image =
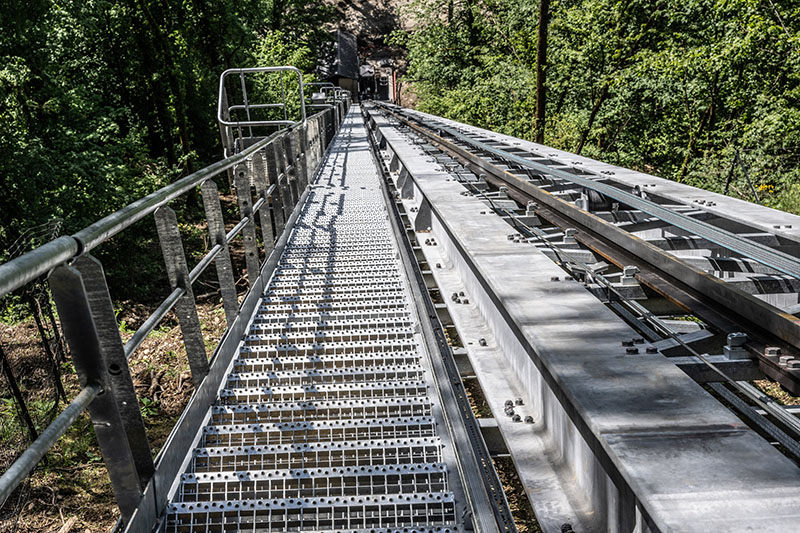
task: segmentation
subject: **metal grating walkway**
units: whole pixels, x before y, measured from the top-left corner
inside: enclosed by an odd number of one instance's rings
[[[441,414],[405,276],[358,106],[352,107],[312,187],[290,239],[201,435],[168,508],[166,532],[289,531],[451,531],[456,529],[456,507],[448,479],[448,457],[439,431]]]

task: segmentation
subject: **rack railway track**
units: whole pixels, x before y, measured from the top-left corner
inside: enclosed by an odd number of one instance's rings
[[[304,102],[302,74],[290,67],[226,70],[220,81],[219,117],[227,158],[135,203],[72,236],[59,239],[0,268],[2,295],[51,270],[50,284],[84,390],[1,479],[5,499],[84,408],[90,410],[122,515],[119,530],[134,532],[322,531],[389,532],[516,531],[516,526],[492,458],[510,456],[543,531],[603,532],[726,531],[791,528],[800,518],[800,468],[785,455],[800,456],[796,413],[775,406],[742,380],[761,372],[796,387],[797,324],[791,313],[798,300],[795,224],[767,210],[758,226],[674,199],[678,192],[651,186],[630,190],[586,159],[567,166],[538,146],[388,105],[351,106],[346,94],[325,83],[313,99],[316,115],[290,120],[285,94],[282,103],[255,103],[246,94],[246,75],[297,75],[299,101]],[[121,344],[101,264],[88,251],[149,214],[156,220],[172,292],[126,345]],[[172,307],[177,309],[196,392],[159,455],[152,457],[126,360]],[[170,201],[201,185],[213,247],[190,271]],[[217,270],[228,329],[209,359],[197,319],[191,286],[212,262]],[[241,217],[226,234],[213,177],[227,171],[235,188]],[[231,274],[229,245],[241,234],[250,288],[240,302]],[[477,380],[492,417],[475,419],[463,381]],[[691,313],[704,323],[684,327],[664,315]],[[228,101],[226,76],[242,91],[243,104]],[[686,372],[738,411],[740,419],[694,382]],[[255,115],[262,110],[279,109],[283,119],[264,121]],[[258,138],[251,128],[280,126],[280,131]],[[756,324],[751,313],[768,312]]]
[[[667,454],[678,434],[701,436],[708,444],[706,460],[695,464],[691,478],[714,477],[707,469],[713,455],[737,455],[731,450],[712,451],[724,436],[713,429],[727,417],[704,391],[684,396],[682,381],[666,370],[673,362],[737,411],[737,415],[767,439],[758,448],[772,441],[798,460],[798,419],[744,380],[767,374],[791,389],[797,386],[794,365],[796,318],[788,313],[797,300],[794,249],[784,231],[773,233],[771,241],[743,224],[676,201],[673,189],[669,198],[657,197],[648,175],[648,194],[613,181],[614,168],[587,160],[562,163],[568,154],[418,112],[378,103],[366,107],[366,119],[384,159],[387,179],[395,185],[395,195],[438,291],[454,295],[446,306],[462,336],[484,323],[498,346],[491,364],[468,339],[466,373],[476,375],[492,408],[503,438],[524,482],[540,484],[543,477],[570,486],[556,465],[552,471],[530,466],[525,457],[535,445],[520,439],[519,415],[505,420],[509,406],[493,367],[508,365],[507,381],[517,380],[533,406],[518,409],[527,421],[543,419],[542,453],[553,447],[561,450],[557,465],[565,461],[579,479],[584,475],[576,464],[599,463],[616,488],[609,493],[598,484],[580,482],[571,489],[596,503],[612,500],[635,509],[632,515],[621,511],[582,517],[581,497],[568,501],[529,492],[539,519],[552,526],[571,517],[587,530],[670,530],[655,508],[664,502],[655,469],[645,479],[654,492],[644,495],[625,463],[653,454],[632,441],[621,457],[615,449],[630,431],[649,435]],[[573,427],[592,452],[591,457],[563,449],[577,437],[560,433],[564,424]],[[797,217],[758,207],[767,218],[782,218],[790,229]],[[658,404],[661,394],[685,405],[664,410]],[[564,284],[553,274],[550,286],[541,277],[547,271],[581,283]],[[600,427],[608,410],[621,416],[604,431]],[[688,494],[667,492],[676,500],[685,500],[688,509],[697,505]],[[692,193],[712,196],[705,204],[723,203],[718,195],[690,188]],[[663,315],[679,315],[696,320],[688,327]],[[458,305],[477,301],[478,318]],[[650,381],[655,376],[670,382],[668,393]],[[620,318],[636,333],[625,340]],[[702,281],[693,287],[684,272],[691,271]],[[617,349],[611,347],[610,331],[618,331]],[[582,361],[578,378],[568,361]],[[617,196],[643,208],[608,200]],[[585,292],[597,298],[595,305],[584,301]],[[669,225],[677,213],[682,228]],[[648,412],[651,420],[639,419],[637,412]],[[485,215],[498,215],[499,228]],[[688,234],[691,227],[699,228],[700,237]],[[555,270],[538,260],[544,254]],[[781,242],[770,248],[758,241]],[[685,522],[674,530],[694,529]],[[491,348],[490,340],[472,338]],[[729,480],[734,486],[748,475]],[[626,486],[636,495],[628,501]],[[639,408],[621,408],[626,401]],[[569,510],[559,516],[558,504]],[[748,272],[737,278],[730,271]],[[497,244],[505,236],[508,246]],[[613,321],[602,308],[615,314]]]
[[[480,130],[399,109],[386,109],[394,116],[452,158],[465,172],[474,174],[474,182],[489,184],[523,206],[535,202],[534,214],[554,226],[550,237],[554,242],[568,230],[572,239],[618,268],[634,265],[638,281],[685,312],[696,316],[720,333],[746,332],[748,341],[741,346],[757,358],[759,370],[795,394],[800,393],[800,363],[800,335],[800,320],[790,313],[800,311],[797,303],[800,292],[800,239],[792,240],[779,231],[770,233],[763,228],[751,227],[703,208],[720,202],[717,195],[685,186],[686,199],[703,194],[715,199],[680,203],[657,195],[656,183],[635,186],[631,194],[624,185],[611,179],[619,170],[606,165],[598,171],[590,171],[581,160],[571,164],[549,159],[541,152],[550,149],[508,138],[489,138]],[[794,229],[798,217],[774,212],[768,214],[784,218],[783,224],[769,224],[774,228]],[[614,189],[620,198],[634,200],[644,211],[618,201],[616,206],[602,193]],[[702,235],[691,234],[688,230],[695,221]],[[683,228],[671,225],[678,215]],[[705,235],[706,231],[715,236],[713,241]],[[651,177],[642,175],[645,181],[656,181]]]

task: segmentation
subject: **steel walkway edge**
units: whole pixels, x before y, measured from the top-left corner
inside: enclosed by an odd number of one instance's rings
[[[432,379],[395,239],[388,218],[378,174],[357,105],[352,108],[337,135],[306,200],[234,358],[203,426],[184,462],[183,475],[174,482],[162,532],[285,531],[454,531],[460,529],[459,488],[452,464],[452,453]]]

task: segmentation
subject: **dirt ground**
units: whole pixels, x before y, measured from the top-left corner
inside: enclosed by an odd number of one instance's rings
[[[119,517],[106,471],[88,416],[85,412],[47,456],[27,482],[16,491],[0,511],[0,532],[34,532],[57,531],[69,522],[72,526],[65,532],[108,532]],[[151,446],[155,455],[164,443],[192,394],[193,387],[180,331],[175,316],[170,316],[144,342],[129,363]],[[36,395],[51,395],[52,381],[41,363],[40,339],[30,319],[14,325],[0,324],[0,342],[6,350],[14,370],[26,392],[28,401],[32,403]],[[19,427],[7,403],[3,405],[3,431],[0,435],[0,470],[5,470],[27,444],[23,428]],[[198,313],[209,348],[213,347],[225,329],[224,313],[220,305],[209,299],[198,301]],[[70,363],[63,363],[64,383],[68,398],[73,398],[80,389]],[[134,333],[127,324],[136,323],[136,316],[124,316],[121,322],[123,342]],[[24,369],[37,368],[28,376]]]
[[[23,532],[108,532],[119,517],[107,473],[88,414],[84,413],[39,464],[33,474],[0,508],[0,533]],[[194,391],[182,336],[175,313],[170,313],[145,340],[128,362],[153,455],[162,447]],[[41,431],[64,407],[63,400],[52,409],[56,397],[52,370],[33,319],[27,318],[16,322],[0,322],[0,343],[21,389],[35,424]],[[208,355],[213,351],[227,326],[220,299],[215,271],[212,266],[197,280],[194,289],[199,317]],[[4,377],[0,377],[0,472],[5,470],[29,444],[28,434],[20,418]],[[122,343],[126,342],[166,296],[154,288],[145,303],[114,300]],[[181,223],[181,230],[189,263],[194,265],[210,248],[205,223]],[[241,237],[231,244],[231,254],[239,296],[243,297],[247,286]],[[67,399],[71,401],[79,393],[80,387],[68,355],[59,366]],[[221,197],[228,228],[233,227],[237,201],[229,194]],[[161,262],[160,250],[156,243],[153,256],[130,257],[131,265],[142,261]],[[167,288],[165,279],[159,279],[163,289]]]

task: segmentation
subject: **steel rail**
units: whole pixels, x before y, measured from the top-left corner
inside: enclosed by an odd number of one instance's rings
[[[234,110],[249,109],[256,109],[279,108],[283,108],[286,106],[281,103],[270,103],[268,104],[249,104],[246,106],[243,104],[238,104],[229,106],[228,109],[229,112]]]
[[[405,143],[409,145],[422,143],[421,149],[425,150],[427,144],[428,162],[434,163],[434,167],[440,165],[445,168],[440,171],[445,173],[442,178],[446,177],[448,169],[454,175],[450,177],[455,177],[455,171],[449,167],[448,160],[448,156],[452,156],[454,160],[463,164],[468,169],[476,173],[482,172],[485,167],[475,164],[473,159],[466,159],[461,153],[466,153],[466,150],[459,148],[449,139],[442,144],[438,141],[439,136],[428,135],[420,131],[412,124],[409,125],[412,127],[405,131],[411,135],[410,139],[405,139],[390,130],[392,125],[396,127],[402,125],[403,121],[399,124],[392,121],[384,121],[376,116],[376,121],[371,125],[378,131],[382,130],[380,138],[385,139],[387,151],[391,157],[391,169],[398,171],[398,179],[403,185],[404,198],[409,199],[413,198],[414,205],[423,205],[425,209],[422,227],[432,227],[437,231],[442,232],[446,237],[442,237],[448,256],[452,256],[452,248],[455,247],[460,251],[463,247],[468,246],[463,242],[465,241],[471,244],[478,241],[469,241],[468,239],[476,234],[473,232],[478,231],[477,235],[481,235],[479,228],[470,226],[469,230],[465,230],[464,234],[458,233],[451,233],[458,230],[452,228],[457,228],[458,221],[461,217],[455,218],[444,218],[439,210],[452,204],[451,199],[457,197],[457,192],[450,189],[437,187],[433,182],[430,182],[430,178],[434,177],[435,171],[432,175],[430,170],[421,170],[422,164],[414,165],[414,161],[423,161],[425,158],[412,149],[410,151],[406,146],[406,150],[395,145]],[[460,273],[467,268],[471,270],[472,275],[477,276],[478,282],[482,282],[480,275],[484,273],[480,269],[487,263],[473,263],[466,266],[465,268],[462,264],[458,264],[456,268]],[[516,189],[511,185],[508,192],[509,197],[519,200],[520,196],[523,196],[522,205],[524,206],[526,201],[532,197],[524,193],[522,188]],[[650,506],[648,501],[639,508],[642,512],[645,521],[647,521],[648,525],[656,523],[654,515],[646,516],[650,510]],[[622,433],[629,431],[628,435],[633,439],[643,436],[650,440],[652,434],[646,432],[639,434],[632,430],[628,424],[623,425]],[[490,270],[491,273],[500,272],[492,281],[498,283],[504,283],[496,280],[507,280],[508,278],[504,276],[502,270],[499,269],[494,271]],[[649,363],[631,361],[634,366],[639,365],[643,368],[645,376],[649,367]],[[487,177],[486,183],[505,185],[502,178],[495,180]],[[681,426],[676,435],[671,435],[667,438],[671,439],[675,436],[680,435],[680,438],[683,438],[683,432],[684,427],[688,429],[691,425]],[[509,293],[506,285],[504,294],[510,294],[513,302],[517,302],[520,298],[512,291]],[[580,318],[576,313],[576,308],[573,306],[571,310],[575,316],[571,316],[568,323],[571,323]],[[515,219],[515,213],[506,212],[513,218],[507,222],[513,227],[515,222],[523,222]],[[505,172],[496,169],[500,175],[506,175],[503,177],[513,177],[512,170]],[[574,439],[570,435],[566,446],[570,446],[574,445]],[[697,355],[701,360],[710,358],[707,354],[698,354]],[[638,415],[646,411],[639,410],[625,411]],[[647,453],[652,453],[653,448],[646,448],[648,451],[642,456],[646,462]],[[558,201],[566,207],[568,203],[555,197],[553,201]],[[566,374],[574,368],[568,366],[562,367]],[[472,214],[472,209],[478,209],[468,207],[469,203],[462,206]],[[507,263],[501,263],[498,261],[490,263],[493,266],[504,265]],[[501,305],[496,303],[497,307],[492,309],[492,313],[497,313],[497,308],[502,309]],[[601,380],[607,378],[609,374],[604,373],[598,378]],[[663,495],[665,492],[655,491],[651,494],[657,494],[657,497]],[[553,239],[552,235],[545,235],[539,235],[545,240],[546,238]],[[602,433],[605,435],[618,433],[613,430]],[[444,191],[449,191],[456,195],[452,197],[447,195]],[[665,426],[660,425],[656,431],[664,431]],[[729,443],[721,445],[721,452],[723,452]],[[561,428],[561,426],[557,424],[554,426],[548,422],[549,427]],[[481,302],[478,304],[482,311],[485,303]],[[596,447],[589,443],[589,448],[595,451]],[[471,184],[462,182],[461,184],[469,188]],[[589,217],[598,218],[584,212],[583,214]],[[637,489],[643,486],[641,484],[633,491],[638,494]],[[666,447],[670,446],[670,440],[665,442]],[[494,165],[500,166],[503,163],[493,162]],[[458,151],[452,150],[451,146],[456,146]],[[657,363],[655,359],[647,359],[653,363]],[[739,481],[734,477],[733,481],[736,485]],[[549,241],[545,241],[545,246],[550,245]],[[591,350],[587,354],[591,360]],[[618,367],[623,373],[626,369]],[[475,278],[470,278],[470,282],[473,283]],[[649,423],[653,422],[647,418],[644,418]],[[638,443],[631,446],[639,446],[642,445]],[[626,452],[632,449],[625,447]],[[426,196],[427,192],[434,196]],[[537,386],[540,386],[540,382],[536,381]],[[689,430],[686,434],[688,435],[693,430]],[[420,133],[418,138],[414,133]],[[490,159],[488,156],[484,155],[485,159]],[[403,130],[401,127],[399,131],[401,134]],[[442,148],[440,152],[435,148]],[[565,337],[569,337],[568,330]],[[525,178],[520,177],[519,182]],[[573,205],[572,209],[578,211]],[[650,425],[648,429],[656,426]],[[422,206],[419,212],[423,212]],[[564,254],[561,254],[562,262]],[[489,195],[485,197],[490,200]],[[583,385],[586,382],[579,382]],[[649,478],[645,483],[650,482]],[[617,486],[619,487],[622,485],[618,483]],[[429,145],[433,145],[433,150]],[[412,172],[412,168],[417,170]],[[464,236],[468,232],[469,236]],[[530,232],[535,235],[535,231]],[[458,241],[463,237],[463,241]],[[511,321],[507,319],[507,324]],[[591,384],[586,386],[591,388]],[[532,183],[529,187],[533,188]],[[462,181],[460,178],[456,181]],[[559,315],[560,318],[565,315]],[[576,461],[572,464],[578,464]],[[587,464],[582,461],[581,464]],[[787,461],[783,464],[789,464]],[[563,227],[572,227],[570,226],[562,226]],[[790,419],[789,422],[795,421]],[[487,174],[491,174],[490,170]],[[566,215],[563,219],[567,219]],[[569,254],[569,250],[565,253]],[[528,373],[524,372],[528,377]],[[735,427],[734,423],[731,427]],[[644,449],[647,445],[643,445]],[[408,183],[413,181],[413,184]],[[494,206],[499,206],[499,203]],[[508,252],[513,254],[513,251]],[[531,323],[526,321],[526,324]],[[705,362],[712,362],[710,361],[702,361]],[[663,366],[663,363],[658,363]],[[632,457],[632,454],[627,457]],[[615,461],[615,464],[620,464]],[[434,221],[436,219],[436,226]],[[466,192],[461,194],[467,194]],[[560,255],[557,253],[557,257]],[[521,233],[526,234],[526,232]]]
[[[56,268],[77,258],[183,194],[241,163],[282,136],[298,132],[293,127],[276,132],[259,140],[243,151],[214,163],[136,201],[70,236],[63,236],[0,266],[0,298]],[[101,387],[115,387],[114,383],[101,385],[90,375],[83,372],[81,379],[88,382],[75,399],[42,433],[0,478],[0,506],[76,420],[103,391]],[[146,337],[190,289],[193,284],[224,249],[224,245],[217,243],[186,276],[186,282],[178,281],[178,285],[138,330],[121,349],[126,359],[138,348]],[[241,221],[224,235],[228,244],[253,223],[256,211],[263,217],[262,210],[281,183],[287,181],[286,174],[298,164],[305,171],[306,141],[301,137],[302,145],[294,155],[293,160],[265,191],[259,191],[259,197]],[[259,275],[251,287],[239,312],[247,313],[253,306],[254,298],[260,295],[261,278],[266,270],[275,263],[274,254],[268,254],[263,264],[259,265]],[[94,359],[87,361],[85,351],[91,356],[97,355],[91,346],[87,349],[81,344],[81,350],[73,349],[73,358],[89,365],[97,365]],[[243,326],[241,321],[228,318],[228,331],[240,332]],[[131,501],[132,488],[125,485],[123,499],[117,494],[120,506]],[[109,463],[109,473],[114,484],[114,459],[106,459]],[[304,123],[295,124],[301,134],[305,134],[306,118],[303,110]],[[278,237],[277,251],[286,237],[286,231]],[[294,223],[292,218],[286,222],[288,228]],[[223,337],[222,343],[229,345],[230,341]],[[323,118],[323,112],[311,118]],[[106,288],[104,278],[99,286]],[[104,422],[104,429],[112,426]],[[127,475],[125,471],[117,477]]]
[[[136,331],[124,346],[125,356],[129,359],[135,351],[185,293],[185,288],[179,287],[173,291]],[[194,284],[224,248],[218,243],[207,253],[189,273],[190,284]],[[226,241],[229,245],[233,240],[243,229],[250,220],[243,219],[226,234]],[[262,197],[253,205],[253,212],[257,212],[267,200]],[[276,187],[273,183],[268,190],[266,196],[271,195]]]
[[[721,229],[704,222],[673,211],[613,186],[593,179],[586,178],[530,160],[470,138],[453,128],[437,124],[435,128],[462,142],[516,164],[543,174],[548,174],[586,188],[592,189],[608,197],[669,223],[674,226],[704,238],[714,243],[800,280],[800,260],[792,256]],[[423,122],[418,119],[400,111],[405,117],[418,122]],[[601,175],[586,171],[602,179]],[[378,102],[381,107],[389,108]]]
[[[472,509],[477,512],[474,517],[478,531],[494,531],[517,532],[516,527],[496,469],[491,464],[491,458],[469,404],[457,367],[433,302],[428,293],[425,280],[418,262],[415,258],[412,244],[406,233],[399,207],[389,189],[391,183],[387,170],[380,157],[378,145],[372,135],[367,134],[372,156],[381,178],[381,187],[387,208],[391,213],[389,219],[399,245],[399,252],[408,276],[414,301],[419,308],[422,329],[430,344],[437,347],[440,355],[435,362],[432,376],[443,398],[447,399],[442,406],[447,414],[446,423],[456,442],[457,465],[460,473],[465,482],[465,494]],[[485,498],[481,498],[476,492],[479,485],[484,489]],[[485,511],[488,502],[491,513]],[[421,320],[427,315],[428,320]]]
[[[576,265],[591,275],[594,280],[611,292],[621,301],[630,305],[637,314],[665,336],[675,341],[701,362],[718,375],[728,384],[762,408],[766,412],[774,417],[793,433],[794,446],[793,452],[798,449],[797,439],[800,438],[800,420],[760,390],[746,382],[735,380],[729,376],[718,366],[688,344],[666,324],[660,319],[638,303],[627,298],[614,286],[612,282],[600,273],[594,272],[588,264],[576,258],[569,255],[568,250],[561,249],[555,244],[549,241],[548,234],[538,228],[532,227],[520,220],[516,214],[504,208],[495,205],[494,200],[470,183],[463,184],[476,196],[480,197],[489,202],[492,209],[499,214],[509,217],[517,229],[521,228],[553,251],[561,264],[572,264]]]
[[[66,432],[79,416],[100,393],[102,388],[97,384],[88,384],[77,396],[5,472],[0,479],[0,508],[4,505],[7,499],[50,449]]]
[[[287,125],[287,126],[300,125],[305,126],[307,122],[304,93],[303,89],[304,85],[302,72],[298,68],[291,66],[278,66],[272,67],[234,68],[225,70],[220,76],[219,81],[217,122],[221,125],[229,127]],[[301,118],[300,122],[288,120],[279,121],[243,121],[239,122],[226,120],[223,114],[225,95],[225,87],[224,83],[227,76],[234,74],[239,74],[244,84],[244,74],[280,72],[282,74],[287,71],[296,74],[298,78],[298,87],[300,104]],[[249,103],[245,103],[246,109],[252,107]]]
[[[164,188],[106,217],[73,235],[83,246],[82,252],[88,251],[104,241],[155,211],[159,207],[167,203],[209,179],[248,159],[251,155],[257,152],[285,132],[275,132],[238,153],[187,176]]]
[[[726,383],[756,404],[786,427],[793,435],[787,435],[779,429],[752,417],[752,408],[737,397],[738,403],[729,401],[733,406],[734,410],[739,412],[754,424],[775,438],[791,452],[796,458],[800,458],[800,420],[773,399],[749,383],[733,379],[703,354],[695,350],[658,317],[636,302],[628,298],[620,291],[601,273],[594,272],[588,264],[570,255],[568,251],[551,242],[547,233],[520,220],[517,214],[495,204],[493,200],[469,182],[463,184],[476,196],[488,201],[493,211],[500,215],[509,217],[513,222],[513,226],[524,231],[553,251],[566,270],[566,264],[575,264],[601,285],[611,292],[622,302],[629,305],[638,315],[665,336],[675,341],[691,354],[715,373]],[[726,396],[716,388],[712,387],[727,400]]]
[[[737,322],[744,322],[751,325],[746,330],[756,328],[775,337],[768,342],[783,341],[791,351],[800,348],[800,320],[749,294],[727,284],[722,280],[679,260],[667,252],[553,195],[522,178],[498,167],[486,158],[476,154],[448,139],[444,139],[430,130],[436,127],[419,120],[413,122],[401,116],[386,106],[382,106],[382,110],[412,129],[468,163],[484,170],[501,184],[509,187],[514,193],[544,203],[547,207],[581,227],[591,234],[622,247],[639,261],[673,279],[678,280],[738,317]],[[759,352],[759,363],[762,371],[793,391],[799,390],[800,383],[795,375],[780,368],[775,363]],[[657,292],[661,292],[660,287],[653,287]]]
[[[785,448],[796,458],[800,458],[800,443],[763,416],[762,412],[752,407],[726,388],[720,383],[708,383],[708,386],[717,394],[733,406],[738,412],[755,426],[776,440],[779,444]]]

